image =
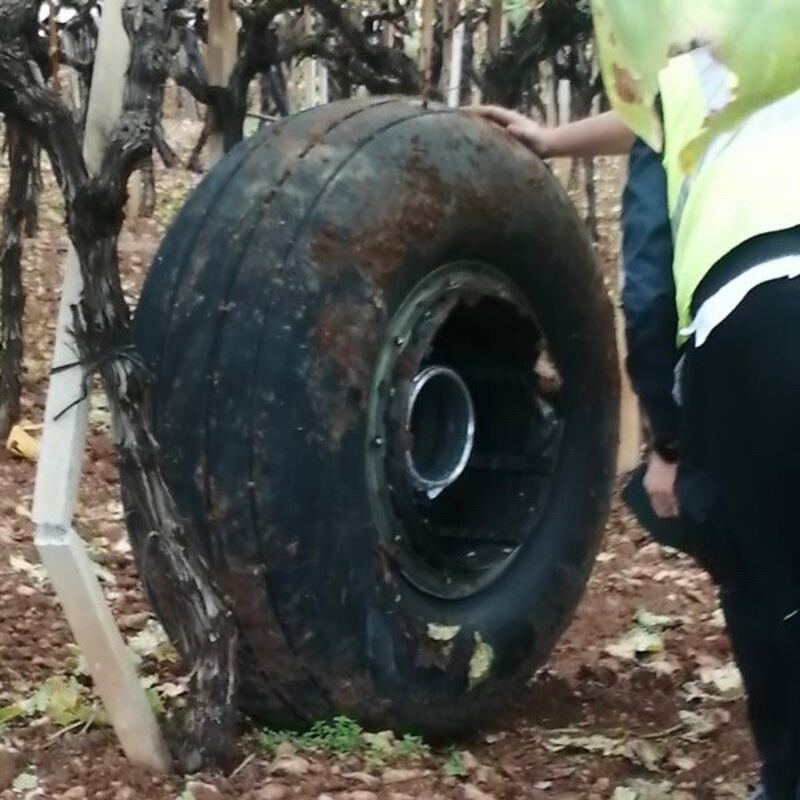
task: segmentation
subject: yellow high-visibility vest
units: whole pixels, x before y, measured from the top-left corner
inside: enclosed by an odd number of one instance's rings
[[[800,225],[800,92],[796,92],[753,112],[733,128],[714,137],[687,173],[681,154],[706,126],[707,117],[728,103],[735,90],[735,81],[722,65],[715,62],[710,50],[700,48],[670,60],[658,77],[664,121],[664,142],[663,161],[667,176],[670,214],[673,228],[674,254],[673,268],[680,330],[690,322],[690,307],[694,292],[714,264],[740,244],[758,235]]]

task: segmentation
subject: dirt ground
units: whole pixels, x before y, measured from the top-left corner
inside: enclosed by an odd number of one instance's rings
[[[608,524],[606,542],[578,616],[549,661],[495,725],[449,747],[376,762],[356,750],[337,757],[281,744],[276,754],[261,747],[255,731],[243,720],[241,765],[233,775],[207,774],[188,777],[153,777],[127,763],[101,716],[64,618],[35,555],[30,511],[35,464],[0,452],[0,800],[40,797],[100,800],[246,798],[253,799],[394,800],[555,798],[559,800],[679,800],[745,797],[756,766],[739,685],[712,587],[690,562],[651,543],[618,504]],[[89,544],[112,611],[140,661],[140,672],[158,704],[172,710],[184,702],[185,678],[148,614],[127,546],[105,406],[95,394],[76,527]],[[59,196],[48,174],[38,238],[26,243],[24,279],[27,287],[24,409],[27,423],[41,423],[60,278],[66,244]],[[128,224],[120,245],[127,291],[133,300],[164,227],[197,177],[181,169],[166,172],[159,166],[157,215]],[[610,275],[616,265],[619,164],[601,162],[601,239],[598,250]],[[169,140],[185,157],[199,129],[196,120],[169,121]],[[5,196],[6,164],[0,166],[0,197]]]

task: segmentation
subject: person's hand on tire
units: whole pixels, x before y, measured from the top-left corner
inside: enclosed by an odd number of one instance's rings
[[[544,126],[518,112],[496,105],[485,105],[468,108],[468,111],[477,115],[497,125],[502,128],[541,158],[546,158],[551,155],[553,147],[553,129]]]
[[[654,452],[650,456],[647,471],[644,480],[644,485],[650,499],[654,511],[660,518],[675,518],[680,514],[675,490],[678,464],[669,462]]]

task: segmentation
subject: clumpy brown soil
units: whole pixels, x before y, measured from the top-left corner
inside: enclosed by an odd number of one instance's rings
[[[216,798],[360,800],[559,798],[563,799],[742,798],[755,767],[743,701],[726,685],[714,686],[714,675],[729,676],[729,649],[710,584],[690,562],[653,545],[619,505],[609,521],[606,543],[580,611],[549,663],[509,705],[509,710],[491,727],[455,744],[456,755],[435,747],[430,754],[375,768],[358,756],[336,758],[284,748],[278,758],[261,750],[247,721],[242,722],[242,764],[233,776],[152,777],[126,763],[108,726],[59,725],[42,712],[0,726],[0,799],[31,797],[106,800]],[[28,697],[50,677],[74,675],[89,697],[90,681],[80,669],[69,630],[46,580],[37,571],[29,516],[35,465],[3,452],[0,456],[0,708]],[[102,567],[105,592],[125,636],[132,638],[147,625],[148,615],[126,542],[106,415],[101,406],[93,413],[76,525]],[[24,277],[27,290],[24,414],[32,424],[41,422],[62,263],[66,246],[59,196],[48,174],[39,237],[26,243]],[[134,298],[165,225],[197,178],[180,169],[167,172],[159,167],[157,216],[128,224],[120,246],[127,293]],[[601,255],[610,276],[616,265],[619,163],[601,162]],[[667,618],[649,622],[663,651],[630,659],[616,645],[632,628],[639,609]],[[146,650],[140,671],[178,703],[183,685],[181,666]],[[198,122],[169,120],[169,137],[185,158],[199,129]],[[7,177],[4,163],[0,168],[0,196],[4,196]]]

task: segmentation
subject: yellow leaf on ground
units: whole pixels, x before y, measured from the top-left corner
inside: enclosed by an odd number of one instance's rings
[[[14,425],[10,432],[6,444],[7,449],[13,456],[33,461],[37,461],[39,450],[39,442],[20,425]]]

